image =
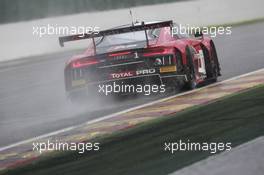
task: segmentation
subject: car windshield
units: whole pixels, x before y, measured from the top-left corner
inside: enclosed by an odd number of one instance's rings
[[[96,40],[96,44],[95,42],[96,48],[98,53],[102,53],[106,52],[122,50],[136,48],[144,47],[146,43],[146,40],[145,31],[137,31],[135,32],[125,33],[112,35],[108,35],[103,37],[98,37]],[[160,29],[154,29],[152,30],[147,30],[148,39],[151,41],[159,37],[160,31]]]

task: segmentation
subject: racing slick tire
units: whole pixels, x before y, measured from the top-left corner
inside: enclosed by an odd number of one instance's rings
[[[187,81],[184,86],[184,89],[189,90],[195,89],[197,86],[195,71],[193,57],[194,59],[194,55],[189,46],[186,47],[186,52],[187,64],[185,68],[187,70],[185,70],[187,77]]]
[[[218,58],[216,49],[215,48],[214,42],[211,41],[210,45],[211,49],[211,55],[214,65],[213,64],[215,72],[217,76],[215,77],[220,76],[221,76],[221,70]]]
[[[205,66],[207,78],[206,79],[207,82],[216,82],[217,80],[217,75],[218,77],[216,66],[215,68],[214,61],[212,55],[215,55],[213,54],[210,55],[210,54],[208,50],[205,46],[201,45],[202,50],[204,55],[205,61]]]

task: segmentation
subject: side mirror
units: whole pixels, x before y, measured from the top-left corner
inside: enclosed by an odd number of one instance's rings
[[[203,37],[203,33],[200,31],[197,32],[193,35],[197,38],[201,37],[202,38]]]

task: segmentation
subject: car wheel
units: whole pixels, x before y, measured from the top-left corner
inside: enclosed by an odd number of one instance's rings
[[[219,75],[220,77],[220,74],[221,76],[219,63],[216,50],[214,45],[212,41],[211,43],[211,62],[213,74],[212,81],[216,82]]]
[[[206,80],[209,81],[214,81],[212,82],[216,81],[217,75],[216,70],[214,65],[214,61],[212,57],[211,59],[211,56],[208,50],[205,46],[201,45],[202,50],[204,55],[205,61],[206,77],[207,75]]]
[[[187,63],[186,68],[187,82],[185,84],[184,88],[188,90],[195,89],[197,86],[195,71],[193,57],[194,59],[194,56],[189,46],[188,48],[187,46],[186,51]]]

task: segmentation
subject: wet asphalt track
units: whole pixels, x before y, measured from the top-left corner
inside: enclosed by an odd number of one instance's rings
[[[35,57],[12,62],[0,63],[0,147],[57,130],[70,126],[80,124],[86,121],[101,117],[108,114],[116,112],[157,99],[162,97],[155,96],[140,98],[133,98],[120,102],[116,102],[108,101],[103,104],[94,102],[94,98],[90,104],[80,106],[71,104],[67,99],[65,95],[64,86],[63,68],[67,59],[77,52],[70,52],[66,53]],[[214,39],[222,68],[222,76],[219,81],[232,77],[256,70],[264,67],[264,33],[263,35],[264,22],[232,28],[232,36],[219,36]]]

